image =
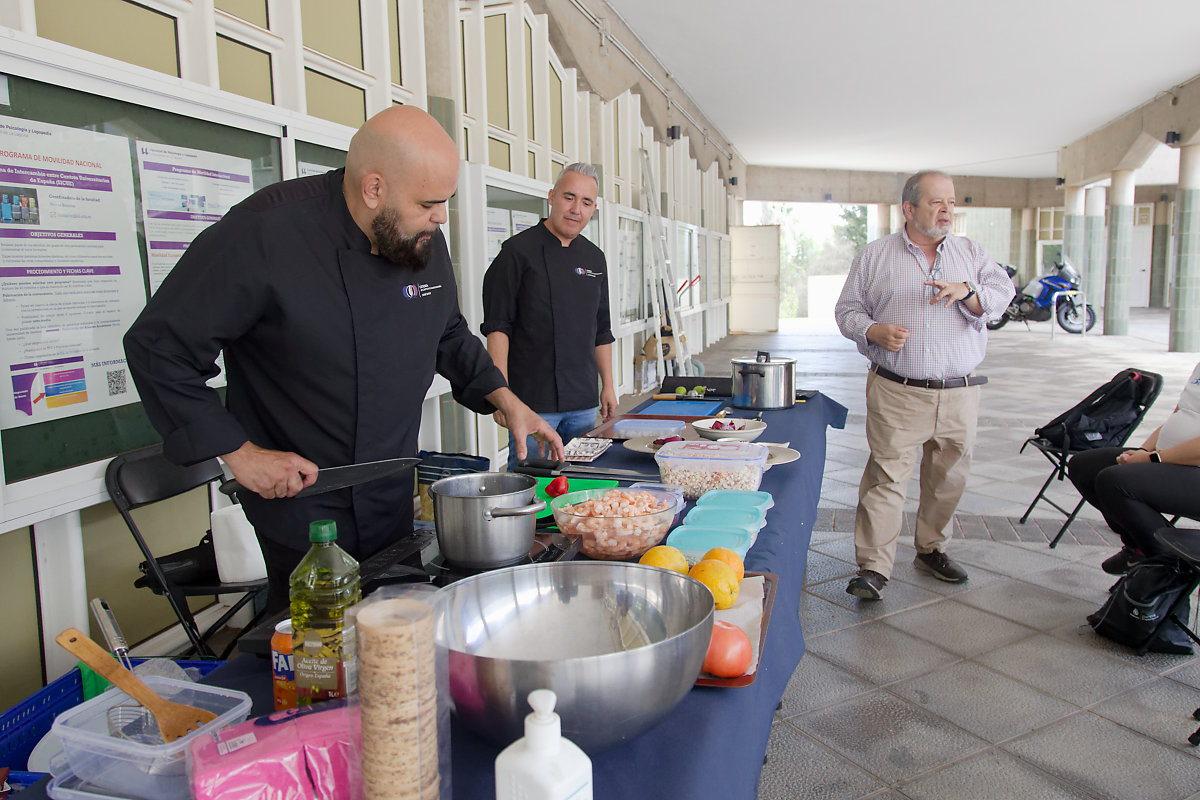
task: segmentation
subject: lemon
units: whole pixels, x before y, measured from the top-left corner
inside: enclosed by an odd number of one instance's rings
[[[733,569],[739,582],[744,578],[745,573],[743,560],[736,552],[731,549],[722,547],[716,547],[709,550],[701,559],[713,559],[725,562]]]
[[[693,566],[688,574],[693,578],[703,583],[713,595],[716,609],[720,610],[730,608],[736,601],[739,593],[740,583],[734,570],[731,566],[723,561],[712,559],[706,559],[698,562]]]
[[[681,551],[674,547],[667,545],[660,545],[650,548],[639,560],[640,564],[673,570],[684,574],[688,574],[688,566],[686,558]]]

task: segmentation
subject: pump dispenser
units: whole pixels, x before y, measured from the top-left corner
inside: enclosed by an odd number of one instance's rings
[[[525,717],[525,736],[512,743],[497,756],[495,765],[496,800],[592,800],[592,775],[590,759],[577,745],[561,736],[561,719],[553,710],[557,700],[554,691],[539,689],[529,693],[528,702],[534,711]]]

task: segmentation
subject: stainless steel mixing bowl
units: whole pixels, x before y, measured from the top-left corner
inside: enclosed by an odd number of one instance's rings
[[[552,689],[557,695],[556,711],[561,717],[563,735],[593,754],[634,738],[664,718],[690,690],[699,674],[712,632],[714,599],[704,584],[674,571],[630,563],[577,561],[511,567],[484,573],[450,584],[438,593],[437,647],[447,650],[452,708],[462,722],[482,736],[506,744],[523,735],[528,693],[536,689]]]

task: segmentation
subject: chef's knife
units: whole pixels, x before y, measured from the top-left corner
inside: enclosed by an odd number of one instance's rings
[[[389,476],[402,470],[417,466],[421,460],[417,458],[396,458],[334,467],[321,468],[314,483],[298,492],[294,497],[299,497],[318,494],[353,486]],[[221,492],[231,496],[237,492],[246,490],[244,486],[233,478],[222,483],[219,488]]]
[[[648,479],[657,481],[660,477],[658,473],[650,473],[621,469],[584,466],[542,458],[529,458],[518,463],[515,472],[540,477],[556,477],[560,475],[569,475],[599,477]]]

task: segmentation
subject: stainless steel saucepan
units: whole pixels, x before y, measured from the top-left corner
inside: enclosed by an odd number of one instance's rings
[[[546,502],[535,499],[537,480],[529,475],[487,472],[483,473],[470,473],[442,478],[431,485],[429,491],[434,503],[436,533],[440,551],[447,561],[457,566],[475,569],[487,569],[513,564],[525,558],[533,546],[537,513],[546,509]]]

